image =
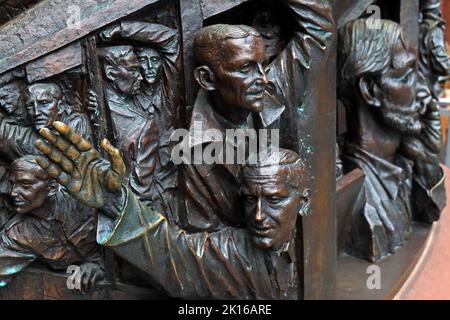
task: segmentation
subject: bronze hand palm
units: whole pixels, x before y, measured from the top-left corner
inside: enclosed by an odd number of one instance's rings
[[[113,147],[108,140],[104,139],[101,144],[101,148],[110,156],[111,162],[104,159],[95,148],[93,148],[89,142],[76,133],[65,124],[60,122],[55,122],[53,125],[54,131],[46,128],[40,130],[40,134],[45,140],[40,140],[36,141],[36,146],[38,150],[45,154],[45,157],[41,156],[36,156],[36,161],[49,175],[67,189],[73,196],[87,205],[94,208],[102,208],[105,203],[120,192],[124,174],[125,174],[125,166],[120,154],[119,150]]]

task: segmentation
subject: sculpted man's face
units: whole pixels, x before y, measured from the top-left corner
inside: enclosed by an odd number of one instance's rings
[[[23,105],[21,107],[21,91],[20,86],[17,82],[12,82],[7,84],[0,87],[0,109],[6,114],[10,116],[12,115],[21,113],[20,109]]]
[[[260,33],[263,38],[266,48],[266,52],[270,60],[272,60],[282,51],[284,43],[281,37],[281,33],[282,31],[281,27],[278,23],[275,18],[270,12],[266,11],[260,11],[256,13],[254,18],[252,22],[252,27],[256,29]]]
[[[263,104],[264,92],[268,83],[265,68],[267,61],[264,41],[259,37],[250,36],[242,39],[232,39],[226,41],[223,48],[225,57],[215,71],[216,85],[216,94],[223,103],[231,107],[240,108],[252,112],[261,112],[263,109]]]
[[[162,59],[160,53],[156,50],[152,48],[140,48],[137,52],[137,57],[138,55],[139,62],[144,79],[147,84],[151,85],[155,83],[159,80],[161,71],[162,63]]]
[[[49,182],[39,179],[36,175],[37,168],[30,166],[25,170],[18,170],[13,172],[11,177],[12,187],[11,196],[13,205],[16,212],[20,214],[28,213],[35,209],[42,207],[47,200]]]
[[[380,102],[379,110],[384,123],[393,129],[407,135],[416,135],[420,133],[422,128],[419,111],[420,105],[417,100],[417,57],[414,51],[403,44],[400,40],[393,51],[392,63],[388,68],[384,70],[377,80],[377,88],[374,89],[374,94]]]
[[[115,66],[108,66],[106,72],[109,78],[115,85],[118,90],[122,93],[128,95],[134,95],[140,93],[141,83],[143,79],[140,70],[140,65],[137,56],[133,52],[129,52],[126,56],[122,58],[119,64]]]
[[[34,126],[37,131],[52,124],[57,118],[58,111],[58,107],[61,101],[54,96],[55,92],[51,85],[47,84],[35,84],[28,87],[26,94],[26,105],[27,111]]]
[[[291,240],[296,223],[297,216],[301,199],[300,194],[297,190],[288,185],[286,172],[281,169],[273,169],[269,174],[266,170],[269,168],[246,168],[244,172],[244,178],[242,194],[245,211],[247,226],[251,234],[254,245],[262,249],[266,249],[279,250],[283,245]]]

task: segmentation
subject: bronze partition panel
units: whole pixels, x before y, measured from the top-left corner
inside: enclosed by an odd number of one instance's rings
[[[367,17],[391,20],[377,26],[398,31],[422,59],[419,67],[422,104],[434,102],[424,92],[438,96],[437,73],[450,66],[450,62],[432,61],[433,50],[424,46],[424,32],[435,32],[426,41],[437,43],[440,39],[439,9],[433,0],[79,0],[73,7],[68,0],[0,0],[0,230],[26,243],[30,251],[15,269],[0,263],[0,285],[6,268],[24,274],[6,279],[4,292],[0,286],[0,298],[75,299],[142,298],[207,298],[326,299],[343,298],[348,282],[364,292],[363,282],[338,266],[352,266],[360,273],[368,262],[346,249],[354,218],[367,209],[368,198],[383,189],[384,201],[398,190],[366,185],[370,179],[378,183],[378,173],[349,166],[349,158],[339,159],[337,135],[359,129],[342,139],[351,146],[363,132],[372,139],[370,129],[382,138],[374,143],[378,150],[394,136],[393,150],[414,154],[412,145],[402,144],[406,138],[377,122],[385,109],[378,114],[369,106],[381,107],[384,99],[369,99],[378,92],[371,72],[351,78],[361,61],[372,60],[363,49],[349,75],[339,68],[338,54],[352,57],[358,38],[346,42],[338,38],[339,31],[349,31],[342,38],[361,33],[381,47]],[[253,164],[248,156],[245,163],[188,162],[193,154],[218,145],[209,128],[222,134],[231,129],[279,129],[280,149]],[[426,239],[428,224],[412,224],[413,240],[399,256],[404,264],[389,259],[380,264],[395,269],[390,279],[398,286],[421,253],[419,246]],[[422,194],[425,203],[434,205],[427,218],[435,221],[445,200],[437,165],[419,166],[422,180],[435,186]],[[79,274],[102,278],[97,289],[79,297],[70,295]],[[350,89],[362,107],[355,111],[337,88],[340,80]],[[435,154],[440,134],[431,115],[428,119],[431,155]],[[392,77],[391,83],[403,82],[401,97],[416,96],[412,86],[405,88],[409,78]],[[175,164],[173,149],[183,146],[183,158]],[[54,246],[59,255],[42,257],[47,246]],[[69,277],[63,272],[74,264],[82,266]],[[419,25],[421,9],[427,14],[428,25]],[[171,139],[183,129],[183,145]],[[201,137],[192,135],[197,123],[201,123]],[[347,115],[344,107],[359,114],[353,118]],[[409,219],[401,223],[406,238]],[[341,163],[346,175],[337,181]],[[373,260],[387,256],[371,252]],[[22,253],[21,248],[13,247],[7,250]],[[239,142],[231,141],[232,148],[238,149]],[[418,96],[409,104],[415,108]],[[367,231],[360,223],[355,229]],[[408,203],[404,205],[405,212],[411,211]],[[220,147],[230,144],[225,138]],[[32,213],[18,217],[14,213]],[[274,158],[281,156],[281,166]]]

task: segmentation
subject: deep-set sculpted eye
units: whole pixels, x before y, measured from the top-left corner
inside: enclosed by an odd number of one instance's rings
[[[252,203],[256,202],[256,197],[252,196],[244,196],[244,201],[248,204],[254,204]]]
[[[268,196],[267,201],[272,204],[277,204],[283,201],[284,199],[285,198],[277,197],[269,197]]]
[[[251,67],[248,63],[247,65],[245,65],[242,67],[241,67],[240,71],[244,73],[247,73],[251,71]]]

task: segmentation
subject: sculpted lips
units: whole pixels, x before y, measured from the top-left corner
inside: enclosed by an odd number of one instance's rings
[[[19,207],[23,206],[27,204],[27,202],[19,198],[15,198],[17,199],[13,199],[13,203],[15,207]]]
[[[248,91],[248,96],[254,98],[258,99],[262,99],[264,96],[265,89],[263,88],[259,89],[253,89]]]
[[[260,236],[267,236],[271,230],[272,228],[265,226],[252,225],[251,228],[252,232]]]
[[[36,118],[35,123],[38,125],[46,125],[47,123],[47,119],[45,118]]]

